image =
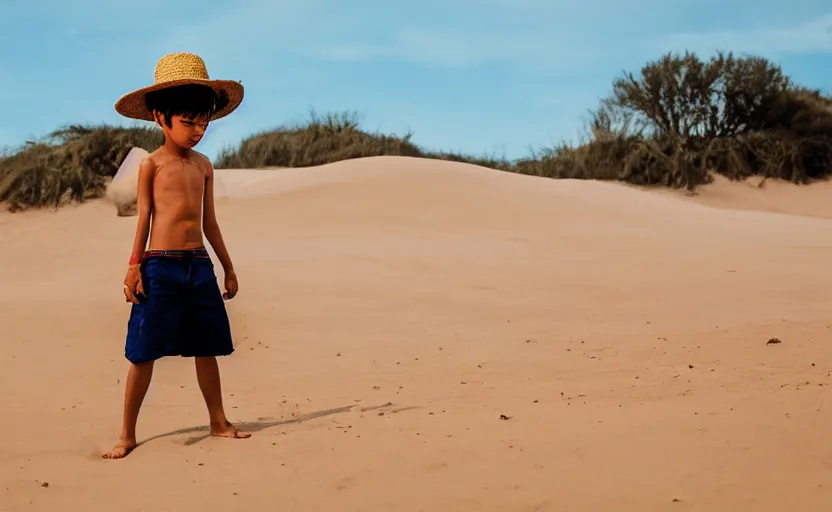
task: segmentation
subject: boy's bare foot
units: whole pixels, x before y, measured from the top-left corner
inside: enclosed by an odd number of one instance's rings
[[[211,426],[211,435],[218,437],[225,437],[229,438],[242,439],[251,437],[251,434],[246,432],[241,432],[230,422],[226,421],[225,426]]]
[[[126,457],[137,445],[136,439],[129,440],[122,440],[117,443],[114,448],[107,452],[102,455],[102,458],[107,459],[118,459]]]

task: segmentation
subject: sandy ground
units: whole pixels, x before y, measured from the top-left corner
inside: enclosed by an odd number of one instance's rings
[[[639,190],[611,183],[537,179],[453,163],[400,158],[373,158],[302,170],[222,172],[218,214],[240,278],[240,295],[228,303],[238,351],[221,361],[229,417],[255,433],[247,441],[205,438],[207,417],[190,360],[160,361],[139,424],[140,447],[123,461],[104,461],[99,454],[115,442],[120,426],[124,377],[123,341],[129,308],[120,288],[136,219],[118,217],[113,206],[100,201],[63,210],[0,215],[0,323],[4,349],[0,354],[0,508],[5,511],[141,511],[250,510],[346,511],[826,511],[832,501],[832,344],[828,343],[832,318],[832,226],[829,194],[778,186],[762,190],[717,183],[695,198]]]

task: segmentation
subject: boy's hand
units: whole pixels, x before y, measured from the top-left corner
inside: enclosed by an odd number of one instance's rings
[[[137,295],[138,294],[144,295],[144,292],[140,269],[140,265],[130,265],[128,268],[127,274],[124,281],[124,292],[126,301],[137,305],[139,302]]]
[[[235,271],[231,270],[225,274],[225,288],[226,290],[222,297],[227,300],[234,298],[238,291],[238,284],[237,277]]]

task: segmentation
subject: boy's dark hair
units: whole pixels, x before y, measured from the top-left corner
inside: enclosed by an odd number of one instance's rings
[[[189,119],[193,119],[200,116],[205,116],[209,117],[228,104],[228,98],[208,86],[197,84],[186,84],[149,92],[146,97],[146,104],[149,110],[155,110],[164,115],[166,125],[171,128],[171,116],[179,115]]]

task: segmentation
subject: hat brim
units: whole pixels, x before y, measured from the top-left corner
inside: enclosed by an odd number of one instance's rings
[[[228,115],[240,105],[244,96],[244,89],[242,84],[236,81],[224,80],[182,79],[152,85],[131,92],[119,98],[115,105],[115,110],[120,114],[126,117],[139,120],[154,121],[153,113],[147,108],[146,95],[154,91],[182,85],[193,84],[205,85],[210,87],[223,97],[227,98],[227,104],[211,116],[210,121],[219,119]]]

